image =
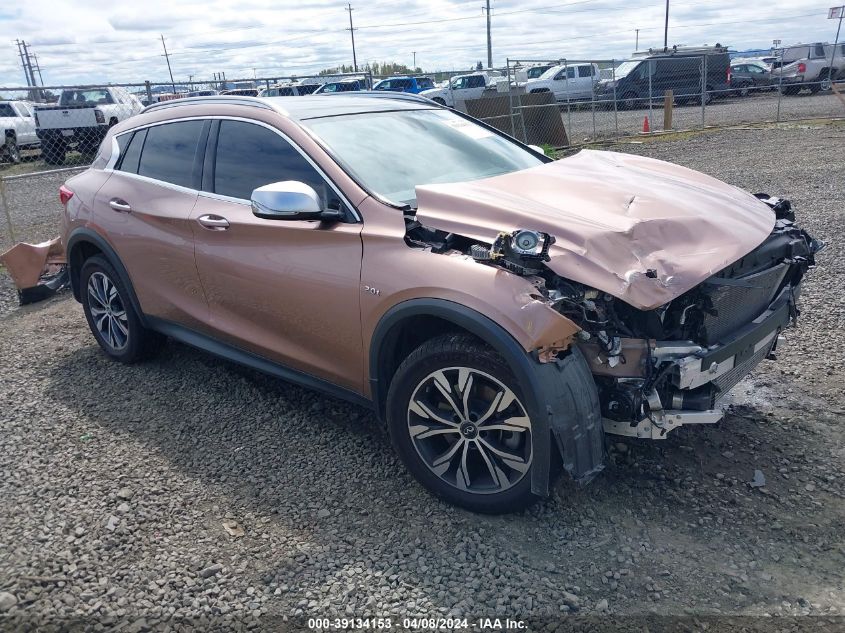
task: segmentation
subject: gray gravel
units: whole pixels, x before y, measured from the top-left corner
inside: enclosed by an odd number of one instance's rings
[[[550,499],[517,516],[480,517],[443,504],[426,494],[396,462],[382,428],[368,411],[238,368],[182,345],[170,344],[156,361],[129,367],[107,362],[88,333],[80,306],[66,297],[0,318],[0,456],[0,613],[10,628],[46,619],[132,624],[133,630],[188,618],[200,630],[239,624],[268,628],[306,616],[456,615],[525,617],[551,630],[564,614],[644,617],[614,620],[616,626],[656,630],[652,615],[845,615],[843,520],[843,359],[843,125],[724,132],[617,148],[681,162],[752,190],[764,190],[793,198],[803,225],[830,244],[806,283],[801,327],[790,331],[777,363],[767,363],[739,386],[729,417],[717,427],[675,430],[665,442],[614,440],[609,470],[583,490],[562,479]],[[800,618],[789,622],[788,630],[836,630],[843,620]],[[756,469],[765,474],[766,486],[752,487]],[[744,620],[750,628],[765,627],[768,620]]]

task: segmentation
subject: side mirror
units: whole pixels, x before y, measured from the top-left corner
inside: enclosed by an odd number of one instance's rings
[[[261,218],[273,220],[319,220],[336,221],[341,218],[340,212],[332,209],[324,209],[317,193],[313,188],[303,182],[295,181],[282,181],[261,186],[253,191],[251,197],[251,206],[254,215]]]

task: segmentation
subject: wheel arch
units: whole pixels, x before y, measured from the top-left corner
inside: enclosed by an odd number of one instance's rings
[[[95,255],[101,255],[112,265],[129,295],[129,299],[142,324],[147,327],[146,319],[141,309],[128,272],[113,248],[103,237],[90,228],[80,227],[72,231],[65,246],[68,260],[71,286],[74,297],[77,301],[81,301],[81,281],[80,276],[82,267],[87,259]]]
[[[395,370],[409,350],[407,341],[415,342],[414,337],[403,339],[404,332],[416,332],[418,345],[431,336],[450,331],[461,331],[469,334],[496,350],[507,362],[520,386],[535,429],[534,444],[535,465],[532,471],[532,491],[539,495],[548,495],[551,452],[551,435],[553,431],[566,470],[579,482],[588,481],[604,468],[604,435],[596,387],[585,361],[575,345],[565,358],[557,362],[540,363],[536,356],[526,352],[515,338],[499,324],[483,314],[466,306],[445,299],[423,298],[407,300],[394,306],[384,314],[374,330],[369,351],[369,379],[373,404],[379,419],[386,420],[386,396]],[[567,397],[573,396],[584,402],[577,407],[582,416],[566,410]],[[566,389],[560,389],[561,384],[570,384]]]

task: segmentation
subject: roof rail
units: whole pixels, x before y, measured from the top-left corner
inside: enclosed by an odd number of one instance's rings
[[[141,112],[144,113],[155,110],[186,105],[203,104],[245,105],[264,109],[273,110],[272,106],[254,97],[217,95],[215,96],[203,96],[179,98],[151,104],[145,107]]]
[[[364,97],[412,101],[433,106],[437,106],[441,105],[425,97],[417,94],[411,93],[384,91],[367,90],[365,91],[351,91],[332,93],[323,93],[314,96],[351,96],[351,95]]]

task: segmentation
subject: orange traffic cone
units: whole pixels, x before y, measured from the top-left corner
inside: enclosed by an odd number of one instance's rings
[[[644,117],[643,128],[643,133],[650,133],[650,127],[648,115]]]

